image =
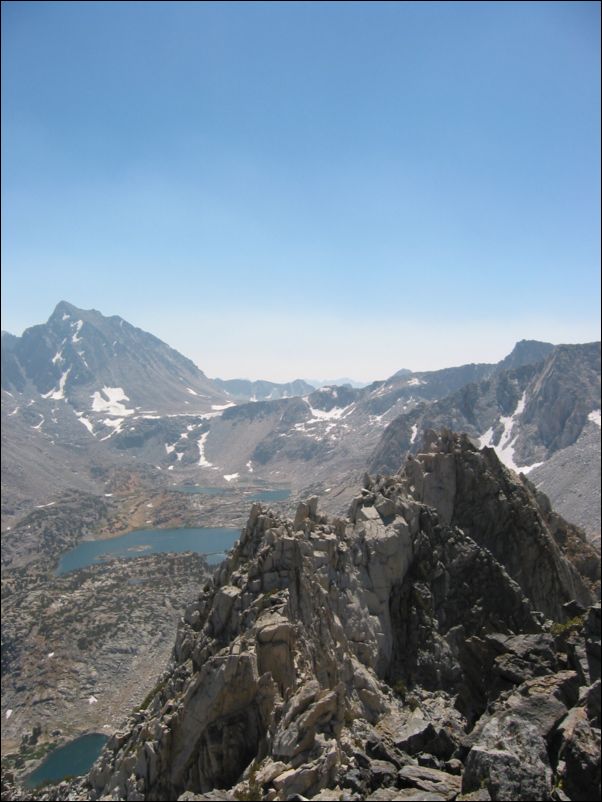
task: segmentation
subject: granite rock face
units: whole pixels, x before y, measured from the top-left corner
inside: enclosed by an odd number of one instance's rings
[[[294,522],[282,519],[266,508],[255,504],[237,546],[184,616],[177,633],[173,662],[149,706],[132,717],[127,730],[112,737],[88,778],[87,793],[93,799],[123,799],[232,798],[265,799],[552,799],[560,785],[571,800],[591,798],[599,785],[599,606],[591,589],[565,557],[546,526],[533,494],[495,462],[495,454],[478,454],[466,440],[446,434],[431,439],[429,449],[396,477],[365,477],[362,492],[354,500],[347,519],[322,517],[313,498],[300,507]],[[482,529],[487,516],[472,526],[461,493],[498,518],[492,486],[497,482],[497,501],[504,495],[512,511],[496,529],[497,549]],[[430,485],[427,475],[441,478],[431,485],[443,512],[419,499]],[[490,464],[490,475],[480,477],[473,460],[479,458]],[[453,474],[460,479],[450,504],[448,489]],[[522,561],[511,557],[515,548],[524,554]],[[550,576],[534,572],[539,562]]]

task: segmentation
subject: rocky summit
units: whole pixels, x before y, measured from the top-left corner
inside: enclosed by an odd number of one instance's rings
[[[180,621],[171,665],[145,709],[134,713],[125,729],[113,735],[89,775],[77,784],[64,783],[41,798],[228,800],[509,800],[581,800],[598,798],[600,790],[600,647],[599,560],[582,533],[551,512],[547,499],[501,464],[492,448],[481,451],[465,436],[428,432],[423,447],[396,476],[367,476],[345,519],[320,515],[315,497],[300,504],[293,521],[255,503],[237,545]]]

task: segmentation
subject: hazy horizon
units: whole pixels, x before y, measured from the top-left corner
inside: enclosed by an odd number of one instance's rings
[[[349,376],[360,382],[382,379],[402,368],[429,370],[468,362],[498,362],[520,338],[579,343],[600,338],[600,9],[598,3],[115,3],[2,3],[2,328],[15,333],[46,320],[59,298],[120,317],[154,334],[195,361],[207,375],[287,381],[304,376]]]
[[[331,356],[329,349],[324,355],[324,345],[315,343],[316,351],[311,353],[309,361],[298,360],[295,365],[308,364],[308,371],[295,373],[295,368],[286,368],[284,362],[281,370],[269,375],[261,370],[261,355],[253,362],[248,361],[243,354],[239,357],[241,370],[227,373],[223,369],[223,351],[212,354],[210,348],[196,357],[186,339],[187,326],[181,323],[170,332],[166,329],[161,334],[157,329],[131,319],[116,310],[95,309],[106,317],[117,315],[133,325],[155,335],[193,361],[209,378],[261,380],[277,382],[288,382],[297,379],[312,380],[322,382],[344,377],[365,384],[388,378],[401,369],[405,368],[416,372],[443,369],[473,362],[496,363],[508,355],[519,340],[537,340],[560,344],[582,343],[600,340],[599,336],[571,338],[567,329],[567,337],[521,336],[513,340],[504,332],[487,330],[488,339],[477,343],[459,336],[453,344],[446,342],[447,354],[457,354],[456,358],[443,362],[435,339],[430,350],[418,349],[412,338],[400,344],[398,354],[405,354],[405,362],[397,364],[397,353],[393,348],[390,353],[372,356],[371,364],[383,366],[381,373],[373,373],[366,377],[341,369],[341,365],[356,363],[337,362],[337,356]],[[328,357],[324,364],[334,366],[333,370],[324,372],[320,377],[314,367],[323,363],[322,356]],[[236,350],[237,332],[230,332],[231,349]],[[57,304],[53,304],[44,318],[31,325],[45,323]],[[363,337],[369,336],[369,332],[356,330],[355,334],[358,344]],[[280,349],[286,351],[294,347],[294,342],[290,340],[283,345],[280,341]],[[270,332],[259,329],[253,332],[254,337],[270,336]],[[3,330],[20,337],[24,331],[11,331],[3,326]],[[426,362],[420,363],[417,354],[427,355]],[[450,337],[449,327],[445,332],[441,331],[440,336]],[[68,302],[81,310],[82,306],[64,298]],[[214,365],[222,365],[217,371],[210,368]],[[255,365],[259,366],[256,373],[251,372]],[[556,333],[563,328],[555,326]],[[176,337],[178,330],[182,338]],[[394,320],[389,326],[395,326]]]

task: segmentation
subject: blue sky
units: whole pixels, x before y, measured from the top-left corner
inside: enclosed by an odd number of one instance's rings
[[[497,361],[522,337],[572,343],[600,338],[600,8],[598,3],[105,3],[3,2],[2,7],[2,328],[16,333],[47,318],[59,300],[121,316],[159,336],[191,358],[208,374],[282,380],[303,376],[382,378],[402,367],[429,369],[469,361]]]

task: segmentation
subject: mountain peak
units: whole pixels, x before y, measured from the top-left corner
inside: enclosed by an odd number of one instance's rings
[[[165,413],[208,412],[212,404],[227,401],[224,392],[213,384],[191,361],[151,334],[133,326],[118,316],[107,317],[95,309],[81,309],[61,299],[46,323],[26,329],[21,338],[3,337],[3,389],[22,391],[27,380],[43,399],[66,400],[82,414],[90,412],[91,401],[104,413],[110,402],[98,395],[104,387],[116,397],[127,397],[133,403]]]
[[[499,370],[505,370],[512,369],[542,361],[551,353],[555,346],[550,343],[541,341],[522,339],[516,343],[512,350],[497,366]]]
[[[65,300],[60,300],[56,306],[51,316],[52,319],[57,316],[61,316],[65,314],[69,315],[83,311],[79,309]]]

